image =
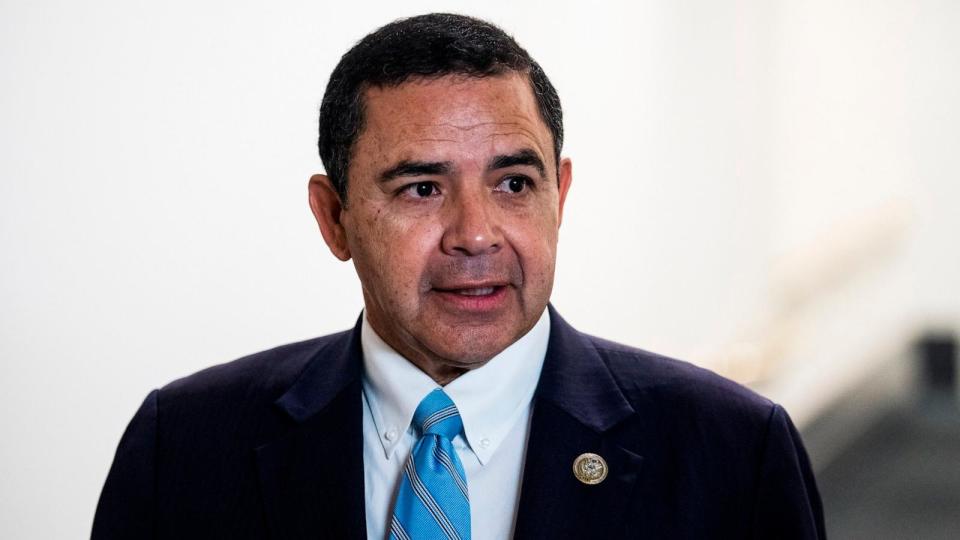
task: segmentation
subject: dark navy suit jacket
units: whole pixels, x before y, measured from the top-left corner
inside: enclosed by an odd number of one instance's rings
[[[692,365],[582,334],[570,327],[551,307],[551,335],[534,405],[515,529],[516,538],[776,539],[824,537],[822,507],[810,466],[797,432],[781,407],[736,384]],[[349,331],[281,347],[196,373],[150,393],[124,433],[101,496],[93,526],[93,539],[271,538],[281,540],[365,537],[360,324]],[[609,475],[601,484],[587,486],[576,479],[571,465],[584,452],[600,454],[608,463]]]

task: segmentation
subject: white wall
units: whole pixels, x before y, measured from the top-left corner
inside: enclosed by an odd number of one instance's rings
[[[776,113],[771,134],[775,141],[772,243],[775,258],[773,286],[788,289],[787,280],[812,292],[792,309],[791,348],[784,355],[781,375],[763,386],[803,422],[829,405],[829,398],[866,377],[889,356],[901,353],[919,330],[934,327],[960,332],[960,218],[957,207],[960,196],[960,39],[960,3],[931,1],[837,2],[832,1],[780,2],[775,18],[773,89]]]
[[[0,5],[0,406],[0,536],[7,538],[66,538],[86,535],[102,483],[124,426],[148,390],[211,364],[283,343],[349,327],[362,305],[353,269],[328,255],[306,206],[306,179],[321,168],[315,152],[315,114],[328,74],[342,53],[369,30],[396,17],[434,10],[462,11],[488,18],[515,34],[548,71],[563,98],[575,177],[562,232],[555,305],[581,329],[725,370],[749,349],[776,360],[761,385],[803,422],[870,367],[871,345],[924,318],[954,324],[960,310],[960,251],[956,246],[960,129],[958,7],[953,2],[663,2],[622,5],[536,3],[352,2],[334,9],[315,1],[272,5],[266,2],[6,2]],[[799,290],[812,291],[799,306],[782,300]],[[836,231],[849,231],[850,243],[835,245]],[[849,256],[850,247],[872,242],[875,247]]]

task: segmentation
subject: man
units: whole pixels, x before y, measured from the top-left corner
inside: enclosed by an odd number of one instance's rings
[[[550,306],[559,225],[572,176],[570,160],[561,158],[562,126],[559,98],[543,71],[509,36],[488,23],[463,16],[435,14],[396,21],[365,37],[343,57],[330,78],[320,112],[319,150],[327,172],[309,181],[310,204],[329,249],[341,260],[353,260],[363,290],[365,309],[354,330],[271,350],[197,373],[151,393],[125,432],[99,503],[93,534],[95,538],[591,538],[823,538],[822,507],[809,464],[796,431],[782,408],[731,382],[691,365],[577,333]]]

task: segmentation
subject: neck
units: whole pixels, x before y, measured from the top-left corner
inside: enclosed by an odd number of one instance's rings
[[[450,366],[440,366],[440,369],[434,369],[426,366],[422,366],[414,362],[411,362],[422,371],[441,386],[445,386],[469,370],[462,368],[457,368]]]

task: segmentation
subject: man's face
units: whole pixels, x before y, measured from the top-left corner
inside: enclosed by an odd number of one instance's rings
[[[311,184],[311,203],[332,252],[343,260],[352,257],[362,285],[368,321],[386,342],[437,380],[448,379],[486,362],[530,330],[546,307],[552,289],[561,212],[571,179],[570,160],[555,163],[552,135],[541,118],[528,81],[518,73],[480,78],[453,76],[407,82],[397,87],[368,89],[364,94],[365,126],[357,139],[350,167],[346,208],[341,208],[324,176],[317,175]]]

